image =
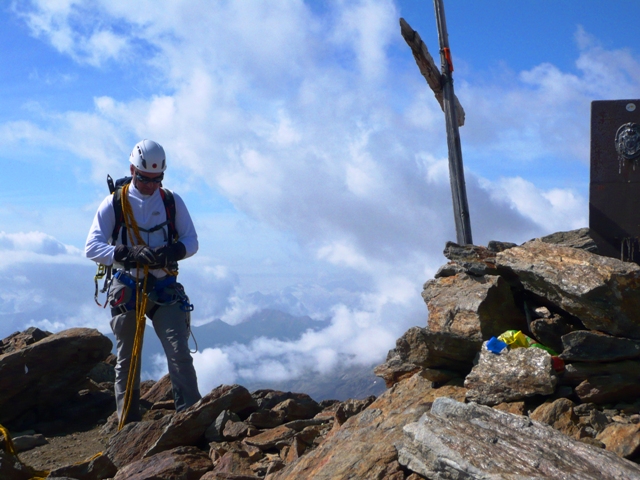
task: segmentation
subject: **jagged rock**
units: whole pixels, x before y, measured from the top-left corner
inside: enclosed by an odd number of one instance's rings
[[[222,411],[229,410],[240,415],[240,417],[247,416],[257,409],[256,402],[246,388],[239,385],[221,385],[213,390],[194,405],[182,412],[178,412],[173,415],[170,422],[156,442],[145,455],[146,458],[159,452],[183,445],[195,445],[203,436],[207,429],[215,420]]]
[[[491,252],[495,252],[496,253],[501,252],[510,248],[517,246],[517,244],[510,242],[504,242],[492,240],[493,241],[489,241],[487,245],[487,249]]]
[[[600,404],[618,402],[627,400],[632,401],[636,399],[640,396],[640,372],[636,372],[628,376],[619,374],[589,377],[574,388],[575,395],[583,402],[592,402]]]
[[[244,442],[249,445],[259,448],[263,451],[268,450],[280,444],[290,444],[297,431],[290,428],[285,425],[281,425],[281,426],[265,431],[257,435],[245,439]]]
[[[496,252],[482,246],[468,245],[461,246],[453,242],[447,242],[443,253],[445,257],[455,264],[460,266],[466,272],[475,276],[482,276],[488,274],[497,274],[495,263]]]
[[[251,462],[248,456],[245,452],[231,451],[227,452],[219,459],[211,473],[216,474],[223,473],[237,475],[252,476],[253,472],[251,469]]]
[[[563,360],[570,362],[611,362],[634,359],[640,357],[640,341],[624,338],[616,337],[599,332],[581,330],[583,331],[575,331],[562,336],[563,352],[560,356]]]
[[[154,404],[159,402],[172,401],[174,400],[172,386],[169,374],[165,374],[161,379],[154,383],[146,393],[141,393],[141,400]]]
[[[7,337],[0,341],[0,355],[13,352],[20,350],[53,334],[51,332],[43,331],[35,327],[31,327],[23,332],[15,332]]]
[[[340,405],[336,411],[335,419],[338,424],[341,425],[349,418],[359,413],[369,406],[375,400],[376,396],[370,396],[366,398],[361,400],[354,399],[350,399],[340,404]]]
[[[31,471],[27,467],[20,463],[18,459],[14,456],[10,455],[3,450],[0,450],[0,478],[10,480],[30,480],[33,476]]]
[[[111,478],[115,476],[118,469],[109,458],[107,455],[101,454],[95,458],[81,463],[58,468],[51,470],[47,478],[54,477],[69,477],[74,479],[89,480],[101,480]]]
[[[475,341],[487,340],[493,336],[497,336],[510,329],[522,330],[526,328],[526,316],[516,305],[508,282],[498,276],[475,277],[464,273],[449,277],[436,279],[426,282],[422,295],[427,304],[429,315],[427,329],[432,332],[449,333]]]
[[[241,421],[236,421],[230,420],[226,422],[223,432],[223,436],[225,440],[232,441],[241,439],[245,437],[257,434],[258,432],[256,429],[245,422]]]
[[[381,395],[365,410],[346,421],[340,429],[336,430],[315,449],[307,453],[295,462],[269,477],[269,480],[296,480],[310,478],[348,478],[361,479],[384,478],[388,468],[397,460],[397,453],[393,443],[402,437],[402,426],[416,420],[429,409],[431,401],[439,395],[449,395],[464,400],[464,389],[460,387],[443,387],[439,389],[432,389],[431,383],[417,375],[410,378],[395,385]]]
[[[171,416],[167,416],[155,421],[146,421],[129,423],[109,439],[106,454],[118,468],[139,460],[150,450],[161,436],[171,421]]]
[[[584,430],[580,424],[580,419],[577,414],[573,411],[574,403],[570,400],[562,398],[551,402],[544,403],[534,410],[529,416],[531,419],[548,425],[570,437],[578,439],[584,435]]]
[[[568,247],[581,249],[593,253],[598,253],[598,249],[597,245],[590,235],[588,227],[564,232],[557,232],[540,238],[537,240],[547,243]]]
[[[252,413],[247,420],[247,422],[255,426],[255,427],[264,429],[269,428],[273,428],[283,424],[285,421],[286,412],[282,411],[266,410],[262,410],[257,412]]]
[[[612,424],[599,433],[596,438],[605,444],[606,449],[615,453],[624,458],[635,458],[640,452],[640,424]]]
[[[44,338],[20,350],[0,355],[0,423],[7,424],[37,406],[41,415],[46,416],[49,411],[71,399],[79,390],[90,370],[109,355],[112,345],[109,339],[96,330],[83,328],[73,328]]]
[[[539,479],[578,478],[582,480],[635,479],[640,478],[640,467],[609,452],[596,449],[579,441],[573,440],[549,427],[533,421],[525,417],[513,415],[480,405],[460,403],[448,398],[435,399],[430,412],[422,416],[419,420],[404,427],[405,436],[397,444],[400,463],[412,471],[431,479],[459,478],[485,480],[491,478],[535,478]]]
[[[491,407],[501,411],[517,415],[526,415],[526,406],[524,401],[519,401],[515,402],[503,402]]]
[[[554,392],[557,380],[552,364],[551,357],[546,351],[538,348],[519,348],[507,351],[499,355],[492,353],[483,347],[477,364],[465,379],[464,386],[469,389],[466,396],[467,399],[484,405],[494,405],[504,402],[520,400],[535,395],[549,395]]]
[[[198,480],[207,472],[212,470],[213,466],[211,461],[207,454],[195,447],[189,446],[183,446],[158,453],[148,458],[144,458],[128,465],[119,470],[113,480],[147,480],[151,479],[160,480],[173,480],[177,479],[192,480]]]
[[[588,251],[545,243],[541,241],[534,241],[521,246],[506,250],[496,255],[497,269],[507,275],[517,277],[517,282],[528,291],[572,315],[580,319],[587,329],[601,331],[612,335],[640,339],[640,316],[636,315],[640,308],[640,266],[608,257],[599,256]]]
[[[282,412],[285,420],[287,422],[295,420],[311,418],[321,411],[319,404],[309,397],[309,398],[302,401],[298,398],[290,398],[281,402],[271,409],[276,412]]]
[[[225,426],[228,421],[240,421],[240,418],[234,413],[228,410],[225,410],[220,413],[216,419],[205,431],[205,439],[210,442],[216,442],[223,441],[224,439],[223,433]]]
[[[200,480],[260,480],[263,478],[253,475],[241,475],[231,474],[219,472],[209,472],[202,476]]]
[[[409,377],[425,368],[443,369],[457,372],[464,375],[469,372],[477,351],[481,348],[483,342],[448,333],[433,332],[421,327],[412,327],[400,338],[396,342],[396,348],[389,351],[386,362],[374,369],[374,373],[384,379],[387,386],[390,387],[399,381]]]
[[[573,322],[556,313],[552,313],[545,307],[540,307],[535,309],[535,314],[538,318],[533,319],[529,325],[529,328],[532,334],[540,343],[553,349],[558,353],[561,353],[563,349],[562,336],[572,332],[578,329]]]
[[[626,361],[604,363],[578,362],[566,364],[564,374],[560,377],[563,384],[572,386],[576,386],[590,378],[603,377],[604,379],[609,378],[609,383],[614,383],[619,379],[624,379],[625,383],[635,381],[640,383],[640,361],[636,360],[628,360]]]

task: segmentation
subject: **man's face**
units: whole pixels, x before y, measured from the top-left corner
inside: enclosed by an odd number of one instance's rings
[[[159,188],[161,183],[153,180],[163,179],[163,173],[154,173],[142,172],[138,170],[132,165],[130,165],[130,169],[132,177],[132,181],[136,188],[144,195],[151,195]]]

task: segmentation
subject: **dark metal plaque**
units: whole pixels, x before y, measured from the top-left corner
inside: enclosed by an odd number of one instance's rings
[[[598,246],[600,254],[640,264],[640,100],[616,100],[614,101],[594,101],[591,105],[591,146],[589,216],[589,224],[591,235]]]

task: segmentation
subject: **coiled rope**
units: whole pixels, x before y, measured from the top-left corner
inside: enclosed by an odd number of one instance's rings
[[[146,319],[145,316],[147,301],[147,297],[146,288],[149,269],[148,265],[144,265],[143,272],[144,278],[142,283],[139,278],[140,265],[136,264],[136,329],[125,393],[123,411],[119,422],[118,431],[123,428],[130,409],[136,379],[140,368],[142,345]],[[130,239],[135,237],[138,245],[145,245],[140,233],[128,196],[129,184],[123,186],[122,195],[122,205],[124,217],[124,224]]]
[[[32,476],[30,480],[43,480],[49,475],[49,471],[42,471],[34,469],[28,466],[21,461],[18,456],[16,448],[7,429],[0,424],[0,433],[4,437],[5,441],[5,451],[16,458],[18,462],[24,466],[28,470]]]

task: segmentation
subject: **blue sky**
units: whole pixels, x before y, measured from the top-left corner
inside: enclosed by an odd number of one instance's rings
[[[329,372],[336,364],[379,362],[409,326],[425,324],[427,315],[420,294],[423,284],[445,260],[441,253],[447,240],[455,240],[443,116],[399,32],[398,18],[405,17],[438,59],[437,33],[432,1],[382,0],[260,2],[40,0],[2,3],[0,21],[0,241],[0,338],[32,324],[53,331],[74,326],[88,326],[108,332],[108,315],[92,303],[94,266],[81,255],[94,211],[106,193],[105,175],[124,176],[131,147],[142,138],[153,138],[165,147],[169,164],[165,184],[184,196],[200,235],[201,251],[183,264],[181,278],[195,304],[194,322],[203,323],[218,318],[235,324],[257,309],[274,306],[294,313],[332,319],[332,328],[286,344],[261,342],[242,354],[274,367],[280,377],[295,376],[305,367]],[[640,74],[639,36],[632,21],[640,15],[640,3],[632,1],[445,1],[456,92],[466,112],[466,124],[460,131],[475,244],[485,244],[492,239],[515,242],[588,225],[589,120],[591,100],[638,98]],[[205,386],[235,380],[247,368],[231,349],[198,353],[196,361]]]

